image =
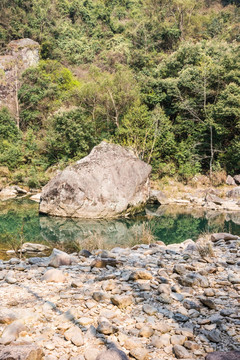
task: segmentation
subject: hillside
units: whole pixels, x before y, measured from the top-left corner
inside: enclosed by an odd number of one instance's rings
[[[217,0],[144,0],[2,0],[0,6],[0,46],[3,54],[9,41],[26,38],[39,42],[41,60],[38,66],[25,71],[19,83],[18,96],[20,115],[18,129],[13,115],[4,108],[0,110],[0,160],[2,181],[20,183],[33,187],[43,186],[54,170],[84,156],[102,139],[133,147],[140,158],[151,164],[153,168],[153,178],[158,179],[167,176],[175,176],[185,181],[200,173],[209,175],[226,172],[233,175],[240,172],[240,12],[239,1]]]

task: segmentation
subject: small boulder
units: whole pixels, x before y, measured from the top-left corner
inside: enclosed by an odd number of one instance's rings
[[[227,233],[215,233],[211,235],[211,240],[212,242],[216,242],[220,240],[224,240],[226,241],[233,240],[237,240],[238,238],[238,236]]]
[[[90,154],[56,175],[43,189],[40,204],[40,212],[52,215],[68,217],[89,218],[111,218],[121,216],[124,214],[133,213],[142,210],[149,196],[150,187],[149,184],[149,177],[151,170],[151,166],[145,163],[135,156],[133,152],[116,144],[111,144],[103,141],[98,146],[94,147]]]
[[[17,320],[13,322],[5,328],[0,339],[0,344],[5,345],[7,345],[16,340],[21,332],[27,330],[22,321],[18,320]]]
[[[44,356],[43,350],[36,345],[35,344],[32,344],[28,345],[14,345],[0,346],[0,359],[3,360],[41,360],[45,357]]]
[[[65,330],[64,336],[66,340],[70,340],[75,346],[82,346],[84,343],[83,335],[81,330],[78,326],[74,326],[72,327],[66,331]]]
[[[234,176],[234,180],[238,186],[239,184],[240,186],[240,175],[239,174]]]
[[[227,192],[226,196],[227,194],[227,198],[228,197],[232,199],[236,199],[240,198],[240,186],[236,187],[233,189]]]
[[[210,353],[206,355],[205,360],[240,360],[240,351],[230,351],[228,352],[217,351]]]
[[[66,278],[62,271],[57,269],[49,269],[51,270],[47,270],[41,279],[47,282],[53,282],[58,283],[63,282],[67,279]]]
[[[131,296],[126,296],[116,295],[112,297],[111,296],[111,300],[113,304],[120,308],[120,309],[125,308],[129,306],[133,303],[133,300]]]
[[[55,267],[56,268],[63,265],[68,266],[72,264],[72,260],[71,256],[66,253],[62,251],[57,249],[53,249],[51,256],[49,258],[49,266]]]
[[[128,358],[126,354],[122,351],[116,348],[112,349],[110,349],[101,353],[97,356],[96,360],[128,360]]]
[[[235,186],[236,184],[235,180],[234,179],[232,176],[228,175],[226,180],[226,184],[230,186],[233,186],[231,185]]]
[[[176,358],[180,359],[184,359],[192,357],[191,356],[187,349],[181,345],[174,345],[173,347],[173,351],[176,357]]]

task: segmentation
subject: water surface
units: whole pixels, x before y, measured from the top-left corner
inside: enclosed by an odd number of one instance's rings
[[[194,209],[181,206],[169,207],[171,206],[151,207],[147,208],[145,212],[139,215],[129,219],[103,220],[68,219],[55,217],[50,217],[38,214],[38,204],[28,199],[17,199],[0,202],[0,257],[3,258],[6,250],[14,248],[14,244],[18,244],[22,242],[29,242],[44,243],[52,247],[57,247],[69,251],[74,251],[83,248],[91,249],[96,248],[105,248],[109,249],[118,246],[124,247],[131,246],[137,243],[147,243],[154,240],[160,240],[167,244],[174,243],[179,243],[189,238],[196,240],[202,233],[211,232],[228,232],[239,235],[240,233],[240,213],[233,213],[229,214],[211,211],[205,211],[201,209]]]

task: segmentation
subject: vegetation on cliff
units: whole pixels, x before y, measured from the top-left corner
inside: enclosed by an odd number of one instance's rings
[[[41,46],[41,60],[37,68],[30,68],[23,74],[19,91],[20,117],[20,132],[14,125],[14,119],[3,108],[0,112],[0,163],[12,170],[12,180],[16,182],[27,182],[31,187],[43,185],[51,171],[87,154],[94,145],[105,139],[133,147],[138,156],[151,164],[155,178],[176,174],[183,179],[189,179],[197,173],[208,173],[224,170],[232,174],[240,172],[240,9],[238,1],[222,0],[123,0],[16,0],[2,0],[0,6],[0,43],[3,49],[10,40],[28,37],[39,42]]]

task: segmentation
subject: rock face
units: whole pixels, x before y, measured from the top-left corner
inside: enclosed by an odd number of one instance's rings
[[[0,107],[4,106],[8,107],[11,112],[16,116],[16,87],[18,87],[18,82],[21,74],[28,68],[37,65],[39,61],[39,49],[40,47],[38,43],[30,39],[21,39],[12,41],[7,45],[6,55],[0,56]]]
[[[86,218],[113,218],[131,212],[135,212],[145,204],[149,196],[149,176],[151,171],[151,167],[140,160],[130,151],[118,145],[103,142],[94,148],[88,156],[82,159],[72,166],[68,167],[49,182],[43,189],[40,204],[40,212],[56,216]]]

